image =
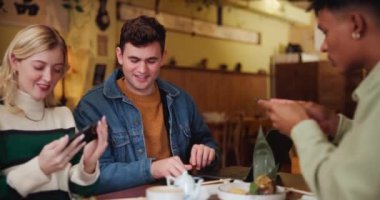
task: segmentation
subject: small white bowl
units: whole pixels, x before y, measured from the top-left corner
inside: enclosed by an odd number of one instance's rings
[[[286,192],[284,187],[278,186],[276,188],[276,192],[275,194],[267,195],[256,195],[238,194],[230,192],[232,188],[235,188],[246,191],[250,191],[249,190],[250,183],[244,182],[234,182],[236,183],[232,183],[224,184],[218,187],[218,197],[222,200],[274,200],[285,200],[286,196]]]

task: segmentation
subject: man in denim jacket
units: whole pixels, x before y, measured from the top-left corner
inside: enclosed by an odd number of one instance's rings
[[[218,159],[218,148],[192,99],[187,93],[171,84],[158,78],[163,61],[165,42],[165,28],[153,18],[142,16],[126,21],[121,31],[120,42],[116,50],[117,59],[120,66],[103,85],[93,88],[83,97],[74,111],[74,115],[78,128],[82,128],[98,120],[101,116],[105,115],[109,124],[109,146],[100,160],[101,164],[101,172],[98,193],[110,192],[148,183],[166,176],[179,176],[183,172],[194,167],[198,169],[215,166]]]

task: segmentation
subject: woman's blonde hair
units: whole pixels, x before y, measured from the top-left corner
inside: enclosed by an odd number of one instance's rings
[[[14,56],[14,58],[20,61],[28,58],[33,55],[47,50],[51,50],[57,47],[61,49],[64,57],[64,63],[65,69],[62,75],[62,77],[68,68],[67,59],[67,47],[65,42],[61,35],[53,28],[45,25],[31,25],[26,27],[19,31],[11,42],[6,51],[3,58],[2,63],[0,67],[0,99],[6,107],[7,107],[12,111],[22,111],[15,104],[15,98],[17,91],[18,86],[17,79],[17,73],[13,70],[11,61],[11,57]],[[45,99],[45,107],[50,107],[55,106],[54,95],[52,91]]]

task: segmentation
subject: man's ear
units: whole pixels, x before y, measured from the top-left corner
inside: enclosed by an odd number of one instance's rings
[[[349,18],[351,25],[351,33],[356,33],[363,37],[366,32],[367,28],[367,22],[365,16],[363,16],[363,14],[359,12],[354,12],[350,14]]]
[[[118,63],[121,65],[123,64],[123,55],[122,51],[120,47],[116,47],[116,55]]]
[[[162,54],[161,65],[160,63],[161,67],[164,65],[164,61],[166,58],[167,54],[167,50],[164,50]]]

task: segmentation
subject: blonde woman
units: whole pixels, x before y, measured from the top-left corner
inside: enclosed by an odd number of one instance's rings
[[[64,75],[67,70],[67,48],[64,41],[57,31],[50,27],[43,25],[31,25],[19,31],[11,42],[4,56],[0,70],[0,171],[0,199],[72,199],[72,193],[86,196],[90,195],[97,181],[99,174],[98,160],[106,148],[108,134],[106,121],[104,117],[97,123],[97,139],[87,145],[83,141],[83,136],[79,137],[69,144],[69,136],[75,133],[75,124],[71,111],[66,107],[57,107],[54,103],[53,90],[57,83]],[[77,153],[84,147],[83,154]]]

